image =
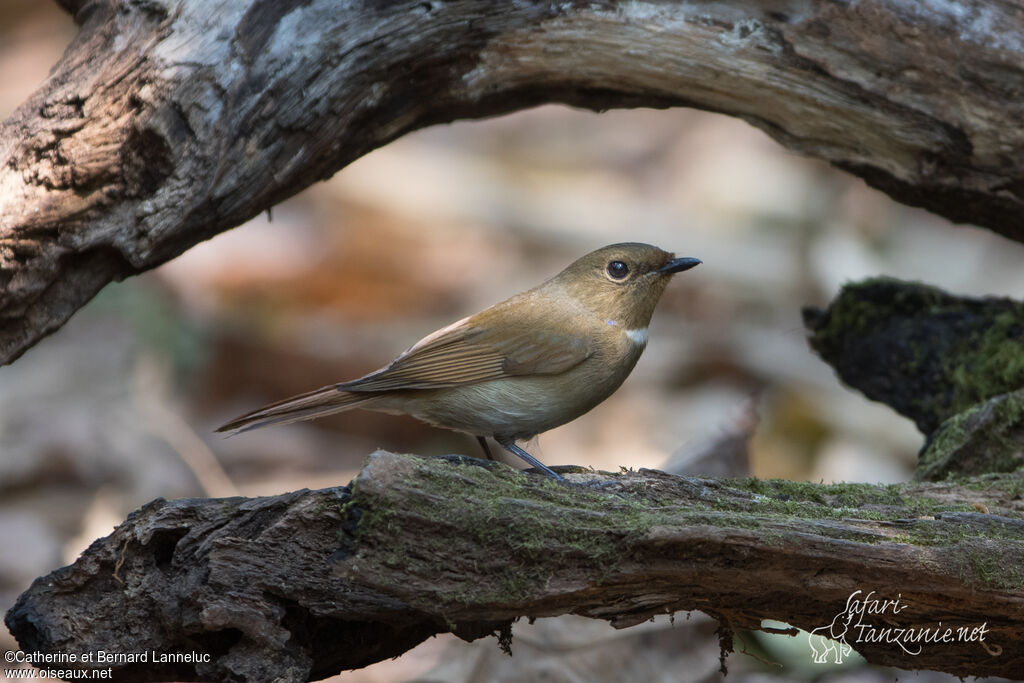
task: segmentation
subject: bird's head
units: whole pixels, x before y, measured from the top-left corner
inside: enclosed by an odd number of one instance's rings
[[[610,321],[629,329],[645,328],[649,323],[655,307],[671,276],[700,264],[700,259],[686,257],[682,258],[651,245],[640,243],[621,243],[607,246],[587,254],[571,264],[551,281],[589,309]]]

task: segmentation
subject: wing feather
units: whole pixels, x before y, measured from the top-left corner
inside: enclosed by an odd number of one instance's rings
[[[373,392],[406,389],[428,389],[449,387],[530,374],[558,374],[575,366],[591,355],[592,351],[587,339],[581,335],[547,329],[545,325],[531,324],[519,317],[514,325],[502,323],[503,318],[490,309],[481,314],[461,320],[428,336],[399,356],[388,366],[354,381],[337,385],[340,390],[356,392]]]

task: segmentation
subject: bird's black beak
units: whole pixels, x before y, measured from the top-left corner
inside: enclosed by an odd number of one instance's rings
[[[702,263],[701,259],[687,257],[681,258],[674,258],[658,269],[657,273],[672,274],[688,270]]]

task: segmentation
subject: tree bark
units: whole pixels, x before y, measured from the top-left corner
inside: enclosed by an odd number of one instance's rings
[[[62,0],[81,29],[45,84],[0,129],[0,362],[8,363],[64,322],[105,284],[161,264],[192,246],[257,214],[380,145],[416,128],[440,122],[498,114],[550,101],[590,108],[690,106],[740,116],[797,152],[827,160],[906,203],[923,207],[956,221],[970,221],[1024,242],[1024,58],[1024,9],[1009,0],[953,0],[941,3],[914,3],[901,0],[676,2],[494,3],[466,0],[416,2],[231,0],[212,4],[198,0]]]
[[[974,475],[991,472],[1010,472],[1024,467],[1024,303],[1005,298],[973,298],[956,296],[930,286],[887,278],[877,278],[846,285],[827,310],[804,308],[804,320],[810,334],[809,342],[845,383],[913,420],[926,438],[916,475],[922,480],[940,480],[952,475]]]
[[[468,640],[495,632],[507,647],[511,619],[574,613],[629,627],[658,614],[701,609],[731,628],[760,629],[763,619],[777,619],[808,630],[828,625],[846,609],[850,594],[900,600],[901,609],[866,615],[861,623],[896,628],[965,628],[982,639],[922,644],[919,655],[907,655],[893,642],[858,642],[860,619],[849,625],[845,640],[871,662],[905,668],[928,668],[960,675],[1019,677],[1024,670],[1024,571],[1024,474],[990,476],[957,484],[819,485],[775,481],[698,479],[645,470],[612,475],[574,470],[567,485],[472,458],[426,458],[377,452],[350,486],[251,499],[155,501],[134,513],[109,536],[94,543],[76,563],[37,580],[5,617],[25,652],[194,653],[199,662],[170,665],[152,662],[111,664],[119,680],[313,680],[396,655],[434,633],[453,631]],[[618,485],[597,489],[579,483],[612,478]]]

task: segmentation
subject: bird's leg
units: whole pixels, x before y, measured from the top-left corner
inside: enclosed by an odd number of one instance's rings
[[[494,459],[493,455],[490,449],[485,437],[481,436],[477,436],[476,438],[487,458],[489,460],[493,461]]]
[[[543,464],[517,445],[512,440],[495,437],[495,441],[505,449],[528,463],[548,476],[556,480],[566,480],[561,476]]]

